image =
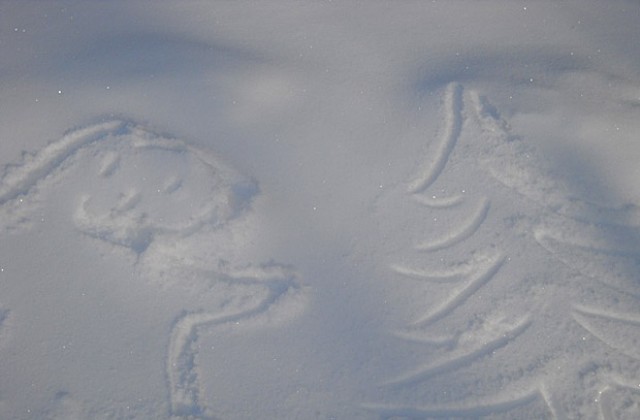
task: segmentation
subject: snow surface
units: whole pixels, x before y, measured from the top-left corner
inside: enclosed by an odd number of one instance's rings
[[[399,2],[22,2],[0,1],[0,419],[382,419],[473,418],[536,419],[640,419],[640,103],[640,5],[636,0],[514,1],[431,1]]]

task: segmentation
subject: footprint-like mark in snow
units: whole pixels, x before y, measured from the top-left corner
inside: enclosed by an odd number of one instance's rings
[[[443,90],[441,135],[415,180],[409,182],[405,191],[392,193],[379,201],[381,209],[409,199],[413,204],[414,230],[421,238],[406,244],[394,262],[389,260],[391,278],[413,291],[403,298],[414,314],[394,335],[412,349],[411,358],[419,360],[380,384],[385,393],[385,403],[368,403],[365,407],[383,418],[508,418],[601,419],[640,418],[640,234],[640,209],[635,206],[600,206],[577,198],[562,180],[553,177],[534,148],[509,133],[509,126],[482,96],[453,82]]]
[[[131,255],[140,274],[161,279],[157,283],[169,288],[172,282],[188,281],[188,287],[197,287],[208,306],[185,307],[173,323],[166,352],[166,374],[171,415],[204,418],[213,415],[200,396],[200,382],[196,362],[198,333],[224,324],[233,325],[246,320],[271,319],[275,309],[288,308],[275,313],[290,315],[298,310],[303,297],[296,273],[291,267],[272,262],[261,264],[242,260],[241,242],[252,228],[243,229],[251,203],[258,191],[256,183],[223,163],[214,155],[177,139],[156,134],[132,122],[113,120],[73,131],[34,154],[26,156],[22,163],[6,167],[0,186],[0,211],[4,211],[5,232],[33,224],[34,211],[42,201],[59,199],[53,194],[46,194],[57,185],[64,184],[65,198],[75,201],[75,209],[70,219],[77,232],[91,239],[96,246]]]

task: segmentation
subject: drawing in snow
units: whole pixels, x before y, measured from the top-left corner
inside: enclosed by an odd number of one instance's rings
[[[258,191],[257,183],[224,164],[214,155],[177,139],[158,135],[132,122],[112,120],[72,131],[34,154],[25,154],[21,163],[7,167],[0,185],[0,210],[5,223],[1,228],[8,233],[32,228],[41,203],[68,215],[67,220],[78,234],[90,238],[96,247],[103,247],[106,252],[126,253],[138,278],[151,286],[165,289],[168,293],[177,288],[193,289],[200,299],[184,303],[184,311],[175,314],[166,351],[166,374],[170,415],[209,418],[212,414],[205,401],[200,400],[196,342],[201,331],[211,332],[217,325],[232,325],[262,317],[267,324],[276,307],[295,307],[285,313],[290,314],[301,307],[303,296],[298,277],[292,267],[274,262],[258,263],[244,260],[239,252],[251,233],[251,204]]]
[[[369,264],[385,263],[383,280],[392,283],[387,301],[406,315],[401,326],[391,332],[400,369],[379,382],[377,398],[363,399],[361,409],[381,418],[637,418],[640,377],[640,317],[637,273],[640,250],[640,210],[634,205],[594,203],[575,193],[570,180],[557,177],[536,148],[512,134],[508,124],[480,93],[453,82],[442,89],[442,126],[436,142],[429,143],[414,179],[377,197],[371,218],[383,231]],[[0,185],[1,229],[6,233],[34,229],[42,205],[59,213],[75,234],[107,253],[122,253],[131,263],[136,280],[170,293],[187,288],[191,293],[179,294],[182,308],[168,328],[165,363],[169,413],[175,417],[210,418],[216,412],[204,401],[197,360],[199,334],[215,334],[216,329],[253,321],[274,324],[304,308],[306,295],[294,270],[285,264],[247,260],[243,248],[250,242],[257,222],[250,204],[259,195],[257,184],[221,162],[216,156],[176,139],[158,135],[130,121],[109,121],[76,130],[6,169]],[[12,314],[1,301],[0,339]]]
[[[509,125],[482,95],[455,82],[443,87],[441,125],[437,140],[429,146],[414,179],[377,200],[378,219],[404,215],[404,229],[391,228],[385,235],[390,243],[405,244],[390,253],[388,278],[396,286],[398,303],[409,307],[403,328],[390,332],[407,345],[405,370],[392,375],[380,384],[386,395],[379,401],[365,402],[364,407],[382,418],[602,418],[606,419],[635,418],[640,414],[640,321],[638,277],[640,249],[640,210],[636,206],[589,202],[573,192],[570,181],[554,176],[536,148],[512,134]]]

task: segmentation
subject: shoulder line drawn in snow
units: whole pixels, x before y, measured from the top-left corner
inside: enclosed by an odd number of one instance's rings
[[[194,343],[198,340],[198,328],[211,327],[250,319],[266,312],[288,293],[300,289],[295,273],[283,267],[270,266],[263,271],[252,268],[241,270],[228,274],[222,281],[266,288],[267,295],[253,306],[248,308],[225,314],[218,314],[202,312],[186,312],[179,316],[173,325],[170,336],[167,355],[166,369],[170,392],[170,406],[171,414],[175,416],[203,416],[208,410],[200,401],[200,385],[195,363],[196,352],[193,348]]]

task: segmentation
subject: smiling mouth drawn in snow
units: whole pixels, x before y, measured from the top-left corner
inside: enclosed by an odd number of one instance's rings
[[[73,131],[32,155],[27,155],[22,163],[6,168],[0,186],[0,207],[11,220],[27,225],[33,208],[52,200],[75,202],[75,211],[70,219],[75,229],[111,250],[123,250],[133,255],[141,273],[151,276],[164,272],[167,277],[186,279],[207,296],[208,307],[186,307],[173,321],[166,354],[166,373],[171,415],[209,417],[211,412],[200,399],[200,383],[196,364],[198,332],[205,327],[209,332],[218,325],[261,319],[268,322],[272,319],[298,313],[304,300],[296,273],[291,267],[276,263],[259,264],[243,261],[230,261],[215,252],[236,247],[233,232],[239,231],[241,239],[250,231],[240,219],[251,211],[250,203],[258,191],[256,182],[239,174],[210,153],[196,148],[180,140],[158,135],[132,122],[113,120]],[[198,256],[199,248],[206,248],[209,252]],[[60,197],[55,193],[57,185],[64,192]],[[236,257],[233,248],[227,254]],[[12,230],[10,223],[5,229]]]
[[[640,418],[640,284],[637,277],[640,266],[640,210],[634,206],[598,205],[579,199],[564,182],[549,174],[533,148],[510,134],[508,125],[482,96],[453,82],[443,92],[440,136],[415,178],[407,184],[406,191],[397,191],[381,199],[378,207],[396,215],[398,203],[410,201],[416,237],[389,265],[391,279],[413,291],[403,298],[403,305],[413,308],[405,327],[392,333],[411,347],[414,362],[382,383],[381,388],[397,397],[396,401],[364,405],[383,418],[600,418],[605,419]]]

